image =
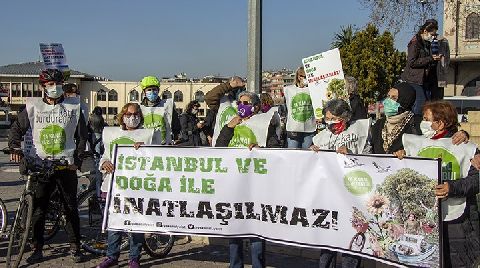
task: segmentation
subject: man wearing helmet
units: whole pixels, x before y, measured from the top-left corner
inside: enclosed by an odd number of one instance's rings
[[[78,182],[76,171],[81,164],[88,135],[84,117],[80,109],[78,98],[64,98],[63,91],[64,76],[59,70],[48,69],[40,73],[39,82],[44,91],[44,98],[27,98],[26,107],[18,116],[17,120],[13,123],[10,131],[8,143],[9,148],[18,150],[21,146],[21,141],[26,132],[31,128],[33,139],[33,148],[28,152],[29,156],[42,159],[49,158],[66,158],[69,163],[68,169],[55,171],[53,175],[44,182],[35,182],[35,191],[32,221],[32,234],[34,249],[32,254],[26,261],[31,264],[41,262],[43,258],[42,250],[44,243],[45,216],[51,194],[57,186],[63,196],[62,200],[67,221],[66,228],[70,245],[70,256],[74,262],[81,262],[83,257],[80,251],[80,228],[77,199],[76,200]],[[19,162],[22,156],[14,152],[10,157],[11,161]]]
[[[146,76],[141,80],[140,85],[142,89],[144,97],[141,103],[142,112],[144,116],[144,128],[154,128],[159,131],[162,140],[157,142],[160,144],[173,144],[172,137],[175,141],[180,132],[181,128],[179,117],[172,99],[162,99],[159,95],[160,81],[154,76]],[[160,121],[158,115],[161,115],[162,121]]]

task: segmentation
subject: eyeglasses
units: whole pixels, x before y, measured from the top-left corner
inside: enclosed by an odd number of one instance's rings
[[[124,116],[129,117],[133,115],[133,116],[137,116],[140,114],[136,112],[137,113],[132,113],[126,112],[128,113],[124,113]]]
[[[306,75],[299,75],[300,78],[306,78]]]
[[[252,104],[248,101],[237,101],[237,105],[243,104],[244,105],[250,105]]]

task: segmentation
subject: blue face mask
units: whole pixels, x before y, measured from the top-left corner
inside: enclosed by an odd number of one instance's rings
[[[154,101],[158,98],[158,92],[153,90],[151,91],[147,91],[146,93],[146,97],[149,101],[153,102]]]
[[[384,108],[384,114],[388,117],[393,116],[398,114],[398,110],[400,106],[400,104],[390,98],[386,98],[383,102]]]

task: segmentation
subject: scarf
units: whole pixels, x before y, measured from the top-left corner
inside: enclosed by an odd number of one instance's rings
[[[389,151],[390,147],[393,143],[403,131],[408,122],[413,118],[414,114],[410,111],[407,111],[400,114],[393,116],[387,118],[384,126],[382,130],[383,148],[386,153],[390,153]]]

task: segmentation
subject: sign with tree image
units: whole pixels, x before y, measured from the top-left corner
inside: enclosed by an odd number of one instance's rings
[[[348,95],[344,87],[344,82],[339,82],[344,80],[344,74],[339,49],[337,48],[331,50],[305,58],[302,60],[308,82],[308,86],[312,100],[312,104],[315,112],[315,117],[318,119],[322,118],[322,110],[325,102],[334,98],[343,98]]]

